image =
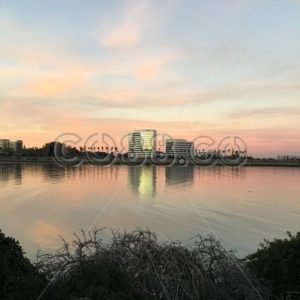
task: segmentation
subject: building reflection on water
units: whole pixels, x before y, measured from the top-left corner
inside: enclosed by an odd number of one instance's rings
[[[7,181],[14,180],[14,181],[16,185],[21,185],[22,183],[22,164],[0,164],[0,183],[3,182],[3,183]]]
[[[188,166],[181,167],[177,166],[174,166],[166,167],[165,173],[166,181],[166,185],[188,184],[193,184],[194,180],[194,167],[195,166],[192,165]]]
[[[55,164],[41,163],[0,163],[0,182],[4,183],[7,181],[14,180],[16,185],[22,184],[22,177],[30,175],[35,176],[38,174],[38,176],[46,181],[53,182],[58,182],[62,180],[66,176],[66,172],[76,172],[75,168],[71,169],[70,167],[69,169],[60,167]]]
[[[137,194],[141,198],[151,198],[155,197],[156,189],[156,168],[153,166],[137,166],[135,167],[128,167],[128,176],[129,184],[131,188],[132,191]]]

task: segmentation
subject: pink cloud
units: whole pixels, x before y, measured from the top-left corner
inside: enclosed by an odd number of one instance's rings
[[[31,122],[24,123],[24,121],[20,122],[17,127],[7,127],[0,133],[1,137],[16,138],[24,139],[26,146],[41,146],[45,143],[55,139],[56,137],[65,132],[75,133],[83,139],[76,147],[83,146],[85,141],[92,133],[99,133],[99,140],[96,146],[101,146],[102,141],[100,136],[104,133],[109,134],[114,140],[116,146],[121,147],[121,139],[125,136],[125,148],[127,145],[127,134],[136,129],[149,128],[153,128],[157,129],[160,135],[158,139],[162,138],[161,134],[167,134],[175,138],[186,138],[190,140],[203,136],[210,136],[216,141],[215,148],[222,139],[227,136],[238,136],[244,140],[247,145],[249,153],[255,155],[264,155],[275,156],[282,153],[299,153],[300,147],[300,134],[299,130],[291,128],[287,129],[278,127],[270,128],[259,127],[254,129],[243,127],[237,128],[228,126],[215,125],[204,122],[186,122],[164,121],[160,122],[156,121],[119,119],[109,119],[75,116],[67,112],[58,112],[46,121],[42,123],[40,130],[35,132]],[[113,142],[109,141],[113,146]]]
[[[106,35],[101,39],[101,44],[105,47],[115,48],[132,47],[137,45],[140,39],[140,34],[141,34],[138,27],[133,24],[127,23],[122,23],[124,24],[119,24],[119,27],[114,29],[113,31]]]
[[[34,96],[61,96],[68,92],[73,91],[76,86],[77,88],[79,84],[83,82],[85,76],[81,73],[73,73],[69,72],[63,76],[61,74],[55,75],[45,76],[41,78],[33,79],[25,88],[25,93]]]

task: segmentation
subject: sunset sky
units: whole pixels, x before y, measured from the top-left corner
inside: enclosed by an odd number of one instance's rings
[[[35,1],[1,0],[0,8],[0,138],[23,139],[26,146],[40,146],[65,132],[73,132],[85,139],[90,133],[107,133],[115,137],[117,143],[121,136],[132,130],[142,128],[154,128],[173,137],[192,139],[202,135],[210,136],[217,141],[228,135],[241,137],[246,143],[251,154],[272,156],[283,153],[300,154],[300,0],[211,0],[201,1],[171,0],[163,1],[153,0],[117,1],[39,0]]]

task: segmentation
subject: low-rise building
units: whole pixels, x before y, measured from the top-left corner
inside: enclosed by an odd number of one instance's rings
[[[0,154],[7,153],[9,151],[10,147],[10,140],[8,139],[0,139]]]
[[[23,145],[23,141],[22,140],[12,141],[8,140],[10,139],[0,139],[0,152],[1,154],[5,154],[10,153],[17,154],[21,153]]]
[[[192,155],[194,150],[193,143],[194,142],[190,142],[184,139],[167,139],[166,142],[166,154],[169,156],[180,157],[180,156],[184,157],[188,157]]]
[[[23,146],[23,142],[22,140],[19,140],[15,141],[10,141],[10,149],[12,149],[13,153],[17,154],[21,153]]]

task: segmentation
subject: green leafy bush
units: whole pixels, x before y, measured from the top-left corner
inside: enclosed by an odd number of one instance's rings
[[[261,247],[254,253],[247,257],[247,264],[250,270],[259,278],[270,281],[274,294],[279,297],[289,297],[293,299],[300,299],[300,232],[293,236],[290,232],[287,232],[289,238],[283,239],[276,239],[272,241],[265,240],[265,242],[260,245]]]
[[[28,259],[24,257],[24,253],[18,241],[10,237],[6,237],[0,230],[0,299],[10,300],[27,299],[29,300],[36,299],[39,294],[41,289],[46,285],[46,280],[31,263]]]

